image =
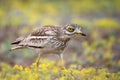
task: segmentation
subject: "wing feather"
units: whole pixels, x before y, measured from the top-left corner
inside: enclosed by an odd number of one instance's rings
[[[44,26],[46,27],[42,27],[38,29],[37,29],[34,31],[28,36],[22,40],[21,41],[18,45],[21,46],[25,46],[32,47],[41,48],[45,46],[49,41],[49,40],[55,36],[58,36],[59,35],[58,31],[59,32],[58,30],[59,28],[55,26]]]
[[[45,26],[37,29],[30,34],[32,36],[48,36],[55,35],[53,36],[58,35],[58,28],[59,27],[55,26],[50,25],[52,26],[49,25],[47,26]]]
[[[34,47],[38,48],[36,47],[40,48],[44,47],[49,41],[53,36],[30,36],[28,37],[22,41],[19,45],[21,46],[25,45],[23,46]]]

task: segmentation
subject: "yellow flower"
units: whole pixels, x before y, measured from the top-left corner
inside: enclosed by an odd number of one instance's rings
[[[31,70],[27,67],[26,66],[25,71],[29,71]]]
[[[59,71],[57,67],[53,67],[55,68],[51,71],[54,73],[58,73]]]
[[[66,80],[65,77],[61,77],[59,80]]]
[[[12,68],[15,69],[17,69],[21,71],[23,70],[23,69],[22,65],[18,66],[20,65],[16,65]]]
[[[22,72],[23,68],[21,64],[19,67],[19,71],[20,69]]]
[[[19,67],[20,66],[16,65],[12,68],[15,69],[19,69]]]
[[[13,76],[17,79],[16,80],[21,77],[20,76],[19,74],[18,74],[17,74]]]
[[[41,69],[44,71],[47,71],[47,65],[45,64],[40,64],[39,67]]]

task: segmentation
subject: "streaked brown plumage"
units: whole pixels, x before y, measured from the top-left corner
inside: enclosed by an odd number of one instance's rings
[[[17,45],[16,47],[10,49],[12,50],[26,48],[34,48],[40,50],[41,55],[42,54],[46,54],[51,53],[60,55],[61,58],[63,58],[63,51],[67,45],[68,41],[72,38],[73,38],[74,35],[80,34],[84,36],[86,35],[81,32],[81,27],[79,25],[75,24],[68,24],[70,25],[62,26],[56,26],[50,25],[41,27],[38,29],[32,32],[32,33],[25,37],[20,37],[15,40],[12,44]]]

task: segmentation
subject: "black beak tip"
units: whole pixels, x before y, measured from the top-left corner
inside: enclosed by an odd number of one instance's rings
[[[87,35],[83,33],[80,35],[85,36]]]

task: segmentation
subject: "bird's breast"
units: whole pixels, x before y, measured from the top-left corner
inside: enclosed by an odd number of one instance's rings
[[[53,38],[49,40],[51,41],[48,42],[48,44],[51,48],[60,49],[64,49],[67,45],[67,41],[68,43],[69,39],[63,39],[57,38]]]

